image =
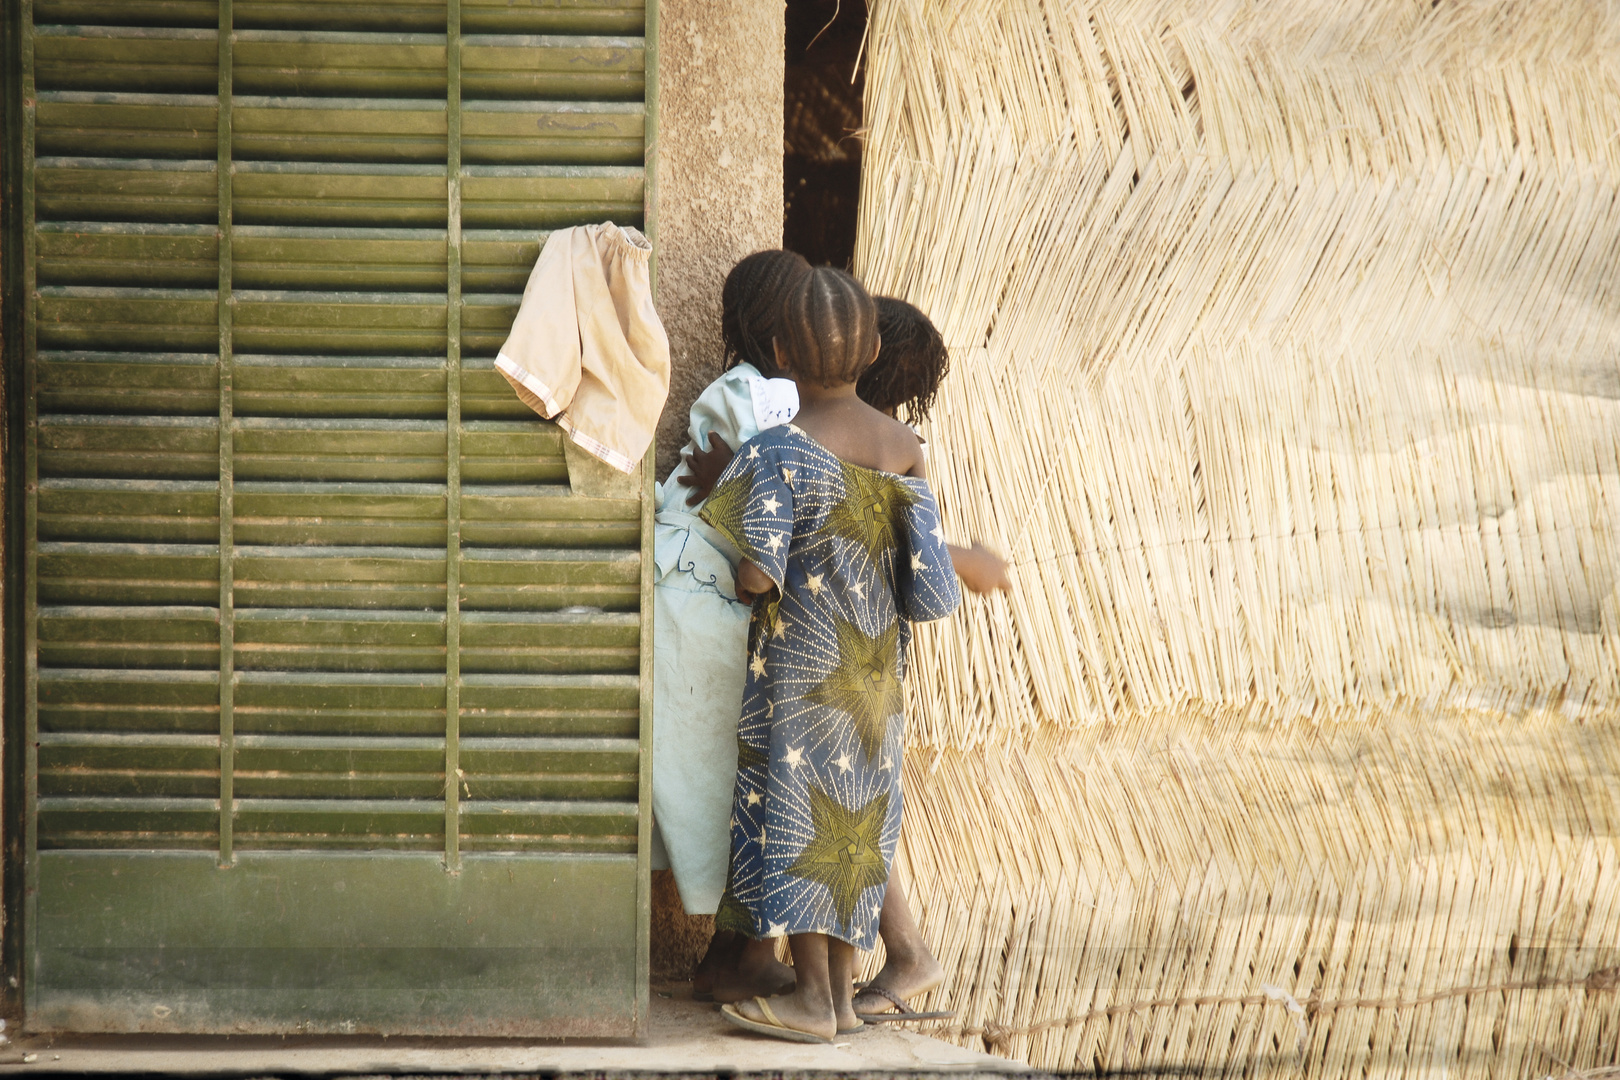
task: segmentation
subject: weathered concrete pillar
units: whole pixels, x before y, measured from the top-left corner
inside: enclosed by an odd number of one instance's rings
[[[672,387],[657,435],[659,476],[668,475],[684,442],[689,404],[721,370],[720,295],[725,275],[738,259],[756,250],[780,246],[783,215],[783,66],[784,6],[781,0],[659,0],[659,100],[656,193],[658,261],[657,304],[672,345]],[[670,880],[654,887],[651,966],[655,976],[685,977],[698,958],[710,932],[710,920],[686,918]]]
[[[694,398],[720,371],[720,289],[727,271],[744,255],[781,244],[782,217],[784,5],[778,0],[659,0],[660,89],[656,208],[658,219],[658,306],[671,340],[673,368],[671,390],[658,437],[660,476],[667,474],[684,439],[687,409]]]

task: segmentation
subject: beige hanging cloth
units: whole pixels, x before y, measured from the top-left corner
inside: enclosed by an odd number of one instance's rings
[[[550,235],[528,280],[517,317],[495,363],[523,401],[541,415],[555,420],[579,446],[626,474],[633,471],[647,449],[667,395],[670,370],[668,339],[652,302],[649,271],[650,241],[637,230],[608,223],[562,229]]]

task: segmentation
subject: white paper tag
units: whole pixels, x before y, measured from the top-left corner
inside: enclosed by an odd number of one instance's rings
[[[756,423],[760,432],[791,421],[798,411],[800,403],[796,383],[788,379],[776,378],[766,379],[762,378],[750,381],[750,386]]]

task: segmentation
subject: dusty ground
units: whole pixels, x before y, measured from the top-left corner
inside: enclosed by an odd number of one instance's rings
[[[644,1042],[345,1038],[28,1036],[0,1050],[0,1074],[160,1074],[174,1076],[432,1075],[437,1074],[693,1074],[732,1077],[755,1072],[780,1076],[797,1073],[950,1075],[1027,1073],[1024,1065],[956,1047],[903,1029],[874,1027],[829,1046],[796,1044],[741,1032],[725,1022],[712,1005],[693,1002],[685,984],[654,985],[650,1034]]]

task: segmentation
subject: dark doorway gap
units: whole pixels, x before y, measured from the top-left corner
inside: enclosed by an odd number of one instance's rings
[[[784,99],[784,248],[800,253],[813,264],[850,268],[855,245],[862,151],[861,139],[854,133],[861,127],[864,74],[856,68],[868,20],[865,0],[788,0],[786,8]]]

